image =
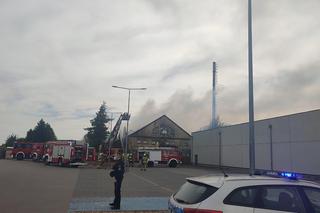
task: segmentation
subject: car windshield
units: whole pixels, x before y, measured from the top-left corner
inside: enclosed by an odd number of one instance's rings
[[[201,183],[193,181],[188,180],[185,184],[182,185],[178,192],[174,195],[174,199],[179,203],[188,204],[195,204],[201,202],[206,199],[214,193],[216,192],[218,188]]]

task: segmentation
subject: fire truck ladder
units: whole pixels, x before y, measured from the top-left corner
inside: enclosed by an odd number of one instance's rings
[[[107,158],[101,161],[101,166],[107,161],[110,159],[111,151],[112,144],[114,143],[117,138],[117,137],[121,124],[123,120],[127,120],[127,122],[130,118],[130,115],[127,113],[122,113],[119,118],[116,124],[110,134],[105,144],[108,146]]]

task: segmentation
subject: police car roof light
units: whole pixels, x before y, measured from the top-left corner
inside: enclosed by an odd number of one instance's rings
[[[282,172],[278,174],[281,175],[279,176],[293,180],[295,180],[299,177],[298,176],[296,173],[286,172]]]
[[[302,175],[296,173],[290,172],[280,172],[272,171],[268,171],[264,174],[271,177],[280,177],[288,179],[293,180],[301,179],[302,177]]]

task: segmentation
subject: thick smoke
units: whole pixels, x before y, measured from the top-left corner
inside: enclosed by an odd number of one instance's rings
[[[279,74],[275,76],[271,75],[263,79],[259,78],[255,79],[255,120],[259,120],[274,117],[302,112],[320,108],[320,99],[318,95],[320,91],[319,85],[320,81],[319,74],[320,66],[315,63],[308,66],[304,66],[289,70],[279,70]],[[135,130],[142,127],[163,115],[167,115],[188,132],[198,131],[209,126],[211,121],[211,93],[210,89],[199,98],[194,97],[192,89],[177,90],[167,101],[161,104],[152,99],[148,100],[138,113],[134,115],[131,128]],[[217,92],[217,114],[221,122],[227,125],[248,122],[248,89],[246,84],[240,84],[238,85],[218,87]]]
[[[142,127],[163,115],[166,115],[188,132],[198,130],[202,127],[206,126],[210,123],[211,115],[211,95],[210,91],[206,93],[200,98],[193,98],[193,92],[190,88],[185,90],[179,90],[174,93],[165,103],[161,104],[157,104],[155,100],[151,99],[148,100],[145,105],[141,108],[140,112],[133,117],[132,125],[132,129],[137,129]]]

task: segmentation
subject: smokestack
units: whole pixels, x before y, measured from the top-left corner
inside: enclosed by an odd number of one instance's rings
[[[212,83],[213,81],[212,94],[212,115],[211,128],[215,128],[217,127],[216,114],[216,62],[213,62],[213,79]]]

